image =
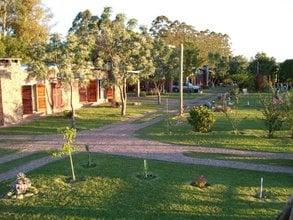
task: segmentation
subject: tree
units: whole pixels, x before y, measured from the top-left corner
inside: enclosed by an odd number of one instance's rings
[[[152,45],[152,37],[147,33],[145,28],[141,28],[139,33],[135,31],[137,21],[134,19],[127,20],[124,14],[117,14],[113,20],[110,19],[111,15],[111,8],[107,7],[104,10],[99,21],[99,27],[95,32],[96,42],[93,56],[96,58],[95,63],[99,68],[104,69],[107,64],[110,68],[109,70],[113,84],[117,86],[120,92],[120,97],[122,105],[121,112],[122,117],[126,115],[126,111],[127,95],[126,91],[127,81],[137,77],[136,73],[139,72],[140,77],[144,77],[152,74],[154,70],[150,61],[151,54],[150,52]]]
[[[233,56],[229,61],[229,69],[228,71],[230,75],[237,74],[248,73],[248,72],[247,68],[249,64],[247,59],[244,57],[240,55],[238,56]]]
[[[76,137],[76,129],[72,128],[66,127],[62,132],[65,142],[59,150],[52,153],[54,154],[51,154],[55,157],[59,157],[65,154],[68,155],[70,162],[71,171],[72,175],[72,181],[75,181],[76,179],[74,168],[73,160],[72,157],[72,153],[78,150],[80,148],[72,145]]]
[[[208,54],[209,64],[209,68],[211,71],[211,80],[213,85],[218,81],[222,82],[226,76],[227,76],[229,67],[228,66],[228,61],[226,57],[222,57],[219,53],[210,53]]]
[[[286,60],[282,63],[280,65],[279,74],[279,78],[283,81],[291,81],[289,80],[293,81],[293,59],[288,59]]]
[[[71,117],[71,128],[75,128],[75,109],[73,103],[73,86],[77,84],[79,80],[80,81],[87,80],[92,73],[92,65],[90,61],[88,61],[90,53],[90,51],[87,46],[87,44],[83,44],[81,39],[77,35],[73,33],[68,33],[63,52],[58,59],[56,64],[58,69],[58,80],[66,85],[70,87],[70,95]]]
[[[48,37],[49,29],[48,23],[52,16],[49,10],[42,7],[41,0],[1,0],[0,5],[0,48],[1,56],[11,57],[21,57],[24,61],[28,61],[31,59],[26,52],[31,44],[42,43],[46,41]]]
[[[268,133],[268,138],[272,138],[275,132],[280,130],[283,124],[286,120],[288,115],[289,104],[283,97],[276,93],[274,93],[272,88],[271,87],[272,92],[265,95],[260,96],[260,100],[262,104],[262,108],[261,111],[264,117],[265,126],[266,126]]]
[[[231,54],[230,43],[229,35],[214,32],[210,32],[209,30],[198,32],[194,27],[183,22],[177,20],[173,21],[169,20],[166,16],[159,16],[152,22],[152,26],[150,30],[151,33],[154,38],[163,40],[166,44],[173,45],[179,48],[181,43],[185,44],[184,45],[184,74],[186,78],[193,73],[192,69],[197,68],[204,64],[210,66],[208,54],[219,54],[220,57],[224,57],[228,58]]]
[[[256,54],[254,59],[249,63],[248,69],[251,74],[256,74],[256,77],[260,79],[262,78],[259,76],[265,76],[267,81],[270,85],[271,87],[272,83],[272,82],[276,74],[278,66],[274,57],[268,57],[265,53],[261,52]],[[265,84],[259,80],[256,79],[256,89],[258,90],[262,89],[263,85],[262,87],[261,84]]]
[[[55,75],[55,69],[50,67],[56,67],[56,63],[58,62],[59,54],[61,54],[64,46],[64,42],[62,42],[61,36],[57,34],[52,34],[50,38],[48,43],[40,43],[32,44],[28,49],[27,53],[29,56],[31,61],[30,61],[28,65],[28,69],[27,69],[30,76],[33,77],[39,81],[46,83],[49,79],[52,72],[53,71]],[[47,87],[45,87],[45,91],[47,95],[49,105],[50,105],[52,113],[53,111],[54,113],[54,108],[50,93]]]
[[[175,66],[179,58],[176,59],[178,56],[174,50],[167,45],[161,40],[159,39],[155,39],[154,42],[152,52],[152,61],[154,65],[155,69],[154,75],[150,76],[149,80],[154,84],[155,88],[157,94],[158,104],[161,104],[161,93],[163,90],[166,79],[174,78],[171,76],[174,75],[174,64]]]

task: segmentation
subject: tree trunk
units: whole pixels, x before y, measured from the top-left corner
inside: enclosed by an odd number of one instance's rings
[[[161,103],[161,92],[158,91],[157,94],[157,101],[158,105],[161,105],[162,101]]]
[[[122,87],[123,88],[119,87],[121,100],[121,106],[122,104],[121,112],[121,116],[125,116],[126,114],[126,109],[127,99],[126,84],[126,79],[123,79],[123,83]]]
[[[140,97],[140,79],[138,79],[137,84],[137,97]]]
[[[72,173],[72,180],[75,181],[76,179],[74,168],[72,157],[72,155],[73,154],[69,153],[70,164]]]
[[[3,37],[5,38],[7,34],[7,5],[4,0],[4,3],[3,8],[4,6],[2,17],[2,25]],[[1,36],[0,38],[1,40]]]

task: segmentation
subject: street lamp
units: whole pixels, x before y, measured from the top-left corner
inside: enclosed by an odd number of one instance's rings
[[[180,45],[180,76],[179,80],[180,78],[179,84],[180,82],[180,116],[182,116],[184,111],[183,104],[183,56],[184,48],[182,42]]]
[[[180,67],[179,84],[180,101],[180,105],[179,112],[180,116],[182,116],[184,111],[183,104],[183,56],[184,50],[183,43],[181,43],[180,46]],[[175,46],[173,45],[169,45],[170,48],[175,48]]]

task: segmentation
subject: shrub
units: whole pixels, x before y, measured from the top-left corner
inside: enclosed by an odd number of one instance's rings
[[[269,138],[272,138],[275,132],[280,130],[283,124],[286,120],[288,109],[288,104],[287,102],[283,100],[282,96],[280,96],[277,92],[274,96],[272,92],[266,96],[262,96],[261,95],[260,100],[262,104],[262,108],[261,111],[264,117],[265,125],[267,129]]]
[[[190,125],[193,126],[194,130],[194,131],[201,132],[206,132],[210,131],[211,128],[215,121],[215,117],[213,112],[206,107],[205,106],[201,106],[195,107],[195,106],[191,108],[189,112],[190,116],[187,119]]]
[[[72,111],[70,110],[65,110],[63,113],[65,118],[66,118],[70,119],[72,116]]]
[[[146,91],[141,91],[140,94],[141,97],[146,97],[147,95]]]

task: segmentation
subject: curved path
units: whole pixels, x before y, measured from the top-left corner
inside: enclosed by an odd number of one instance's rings
[[[83,145],[88,144],[92,152],[127,156],[139,158],[150,159],[183,163],[194,164],[199,164],[211,166],[244,169],[269,172],[276,172],[293,174],[293,167],[275,166],[268,165],[247,163],[235,161],[231,161],[197,158],[185,157],[183,153],[187,151],[208,152],[254,156],[281,159],[286,159],[293,160],[293,154],[279,153],[273,153],[249,151],[215,148],[211,148],[196,146],[187,146],[168,144],[150,140],[145,140],[134,137],[134,132],[140,129],[151,125],[161,120],[160,117],[144,123],[133,123],[137,118],[130,119],[126,121],[117,123],[100,128],[91,130],[87,130],[78,132],[77,138],[74,144],[80,146],[84,150]],[[19,154],[29,154],[30,152],[60,148],[63,142],[61,135],[43,135],[39,136],[21,135],[13,136],[14,139],[28,140],[20,144],[14,144],[18,148],[23,148],[24,152]],[[49,157],[33,161],[28,164],[16,168],[0,174],[0,181],[13,177],[19,172],[27,172],[55,160]],[[14,153],[13,156],[9,155],[5,157],[0,157],[0,163],[11,160],[20,156]],[[0,140],[7,138],[12,138],[12,136],[0,136]]]

